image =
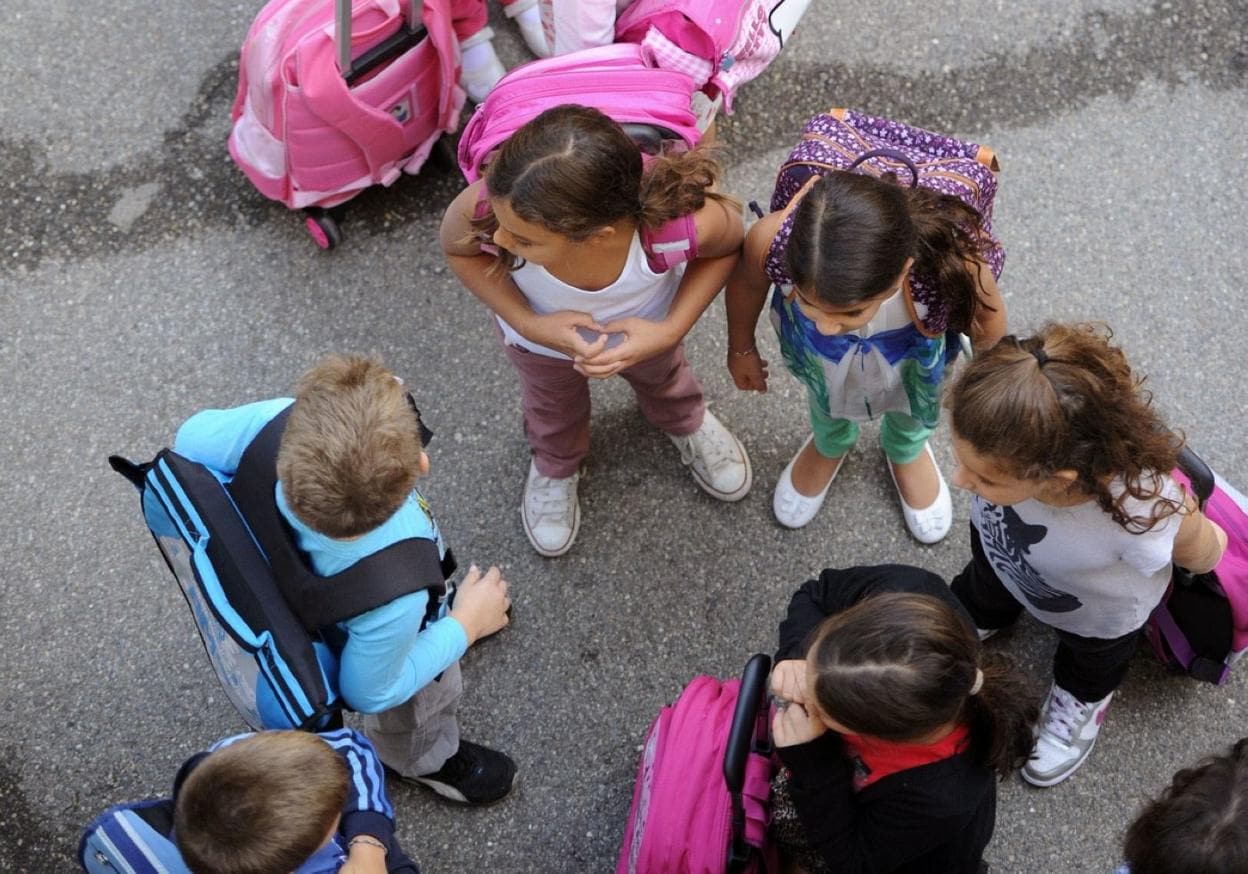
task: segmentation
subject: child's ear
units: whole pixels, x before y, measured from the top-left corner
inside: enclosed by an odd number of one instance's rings
[[[421,476],[429,475],[430,467],[430,461],[426,452],[422,450],[420,453],[418,468]]]
[[[1068,487],[1078,481],[1078,472],[1072,469],[1065,469],[1055,472],[1052,476],[1053,479],[1058,480],[1060,485]]]
[[[618,230],[613,225],[606,225],[595,230],[586,238],[586,242],[593,244],[601,244],[610,241]]]

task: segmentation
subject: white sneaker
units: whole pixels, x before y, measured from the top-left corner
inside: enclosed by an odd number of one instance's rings
[[[540,11],[537,0],[522,0],[520,2],[505,6],[503,10],[507,17],[516,20],[523,38],[530,51],[538,58],[550,57],[552,49],[548,42],[543,28]]]
[[[682,463],[688,465],[695,480],[701,488],[713,497],[726,502],[738,501],[748,493],[752,482],[752,472],[748,456],[742,443],[707,409],[702,424],[698,430],[687,436],[667,435],[680,451]]]
[[[1087,703],[1081,701],[1054,683],[1042,711],[1035,748],[1029,760],[1022,769],[1022,776],[1030,784],[1042,787],[1053,786],[1069,777],[1085,760],[1096,741],[1113,693],[1098,701]]]
[[[566,553],[572,546],[579,530],[580,512],[577,491],[580,473],[564,478],[543,477],[531,461],[521,506],[522,517],[526,535],[537,552],[545,557],[555,557]]]
[[[934,454],[929,444],[925,444],[924,449],[936,470],[939,482],[938,496],[931,505],[922,509],[913,509],[901,497],[892,463],[886,459],[888,469],[898,495],[906,525],[912,536],[921,543],[930,545],[939,542],[948,534],[951,528],[953,515],[951,495],[946,482],[936,462]]]
[[[460,42],[461,54],[461,76],[460,83],[471,100],[476,103],[482,103],[494,85],[502,78],[506,71],[492,44],[494,31],[487,26]]]
[[[817,495],[810,496],[804,495],[797,491],[792,480],[792,472],[798,457],[814,439],[813,433],[788,463],[784,469],[776,485],[773,497],[773,512],[778,522],[787,528],[796,529],[803,527],[811,521],[823,504],[828,490],[844,464],[844,456],[834,471],[827,484]]]

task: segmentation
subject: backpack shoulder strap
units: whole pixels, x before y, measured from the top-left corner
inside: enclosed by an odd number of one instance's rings
[[[283,596],[306,629],[314,631],[388,603],[403,595],[427,589],[439,596],[444,590],[445,570],[454,571],[454,561],[448,550],[449,563],[445,567],[436,542],[425,538],[411,538],[399,541],[359,561],[339,574],[323,577],[312,571],[280,514],[274,496],[277,483],[276,459],[290,407],[271,420],[245,449],[229,491],[269,561]],[[436,606],[437,597],[430,597],[430,604]]]
[[[641,239],[650,268],[659,273],[665,272],[682,263],[696,259],[698,255],[697,232],[693,213],[673,219],[656,229],[651,230],[643,227],[640,231]]]

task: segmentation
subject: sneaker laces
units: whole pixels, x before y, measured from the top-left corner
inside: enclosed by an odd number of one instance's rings
[[[707,470],[713,472],[734,462],[733,446],[726,440],[720,429],[709,427],[705,424],[681,443],[680,448],[682,463],[691,464],[700,458]]]
[[[1072,696],[1061,693],[1054,693],[1051,699],[1044,730],[1066,743],[1072,742],[1074,731],[1077,725],[1086,719],[1087,713],[1091,705],[1079,701]]]
[[[559,478],[546,477],[539,474],[530,481],[527,500],[535,509],[539,520],[548,517],[564,518],[569,514],[571,501],[571,491],[576,482],[577,477]]]

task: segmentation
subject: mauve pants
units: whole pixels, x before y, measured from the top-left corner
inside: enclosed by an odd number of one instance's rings
[[[589,379],[574,370],[572,361],[534,353],[520,347],[505,345],[505,352],[521,379],[523,424],[539,474],[554,478],[566,478],[576,473],[588,452],[589,444],[590,398]],[[621,371],[618,375],[629,382],[635,392],[641,412],[651,424],[671,435],[685,436],[701,428],[705,408],[703,391],[683,352],[683,344],[677,343],[674,347],[654,357]]]

